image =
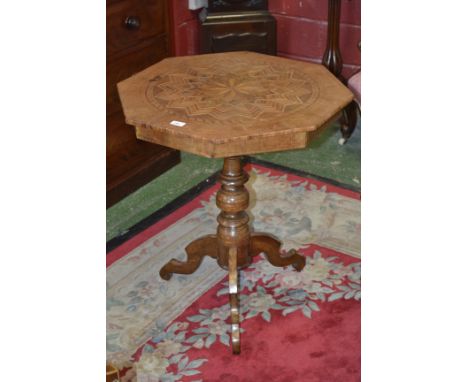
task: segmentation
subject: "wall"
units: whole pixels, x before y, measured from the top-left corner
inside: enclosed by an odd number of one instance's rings
[[[197,54],[199,51],[199,24],[198,15],[199,11],[192,11],[188,9],[188,0],[170,0],[170,12],[172,16],[171,24],[172,30],[172,48],[175,56],[180,56]]]
[[[313,62],[320,62],[326,46],[328,2],[327,0],[269,0],[269,7],[270,11],[277,21],[277,45],[278,55]],[[361,0],[342,0],[341,13],[340,46],[344,64],[343,73],[346,77],[358,70],[360,65],[360,52],[357,45],[360,40],[360,31],[361,17],[360,12]],[[172,11],[173,49],[175,55],[184,55],[197,54],[199,50],[199,30],[198,11],[188,11],[186,0],[171,0]]]
[[[269,0],[269,7],[270,11],[277,21],[277,49],[278,55],[296,59],[320,63],[326,47],[328,4],[328,0]],[[361,0],[342,0],[341,9],[340,42],[340,48],[343,59],[343,75],[348,76],[357,71],[360,65],[360,52],[357,46],[360,40],[360,31],[361,17],[360,12]]]

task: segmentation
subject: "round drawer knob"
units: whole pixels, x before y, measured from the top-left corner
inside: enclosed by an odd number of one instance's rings
[[[136,16],[129,16],[125,19],[124,24],[127,29],[134,30],[139,29],[141,24],[140,18]]]

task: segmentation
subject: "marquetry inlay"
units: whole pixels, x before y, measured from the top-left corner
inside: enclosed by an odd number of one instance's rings
[[[119,91],[127,123],[136,127],[137,137],[143,140],[209,157],[222,157],[301,148],[306,147],[313,133],[330,122],[353,98],[352,93],[322,65],[250,52],[221,53],[167,58],[118,84]]]
[[[211,60],[198,63],[194,65],[176,65],[168,71],[152,78],[149,82],[146,91],[146,97],[156,110],[169,110],[175,117],[183,120],[196,119],[203,123],[226,126],[226,123],[234,125],[250,123],[254,120],[264,121],[279,116],[284,116],[291,112],[295,112],[306,106],[313,104],[319,95],[319,87],[315,80],[309,77],[302,72],[285,64],[279,63],[259,62],[255,59],[249,60],[220,55],[216,55]]]

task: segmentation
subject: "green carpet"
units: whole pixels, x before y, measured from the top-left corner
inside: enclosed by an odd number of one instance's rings
[[[106,216],[107,226],[107,240],[126,232],[127,229],[167,204],[221,168],[223,159],[209,159],[186,153],[181,153],[181,163],[133,193],[107,210]],[[331,179],[360,188],[360,127],[359,125],[350,140],[343,146],[338,145],[338,140],[341,136],[337,123],[323,132],[307,149],[255,155],[257,158]]]

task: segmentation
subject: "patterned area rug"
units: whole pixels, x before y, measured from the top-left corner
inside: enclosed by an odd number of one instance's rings
[[[175,275],[169,282],[159,279],[159,269],[171,258],[185,259],[184,247],[197,237],[215,232],[218,211],[214,198],[218,186],[210,187],[190,202],[135,236],[108,254],[107,287],[107,360],[120,367],[133,366],[124,379],[141,382],[166,381],[287,381],[358,381],[360,377],[360,197],[357,193],[312,179],[256,165],[246,167],[250,174],[248,185],[251,194],[250,213],[254,230],[272,233],[284,241],[283,250],[295,248],[308,257],[306,267],[299,274],[289,267],[282,269],[273,267],[261,256],[241,274],[242,351],[240,356],[231,356],[230,344],[229,310],[226,272],[220,269],[214,260],[207,258],[195,273],[189,276]]]

